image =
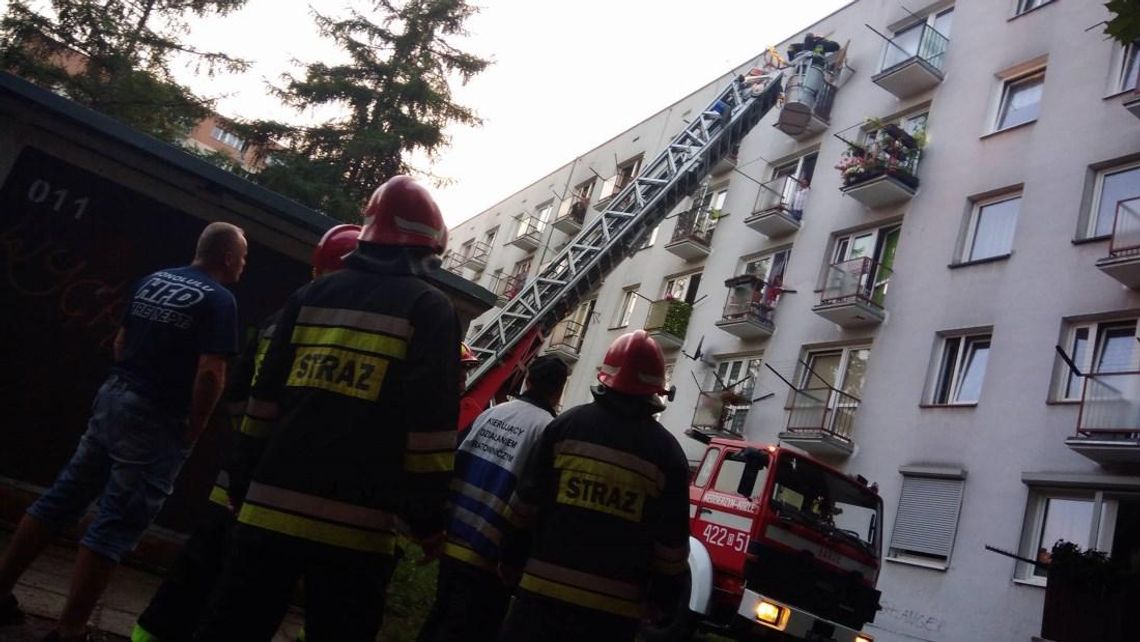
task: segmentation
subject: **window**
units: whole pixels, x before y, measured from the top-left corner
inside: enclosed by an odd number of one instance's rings
[[[577,200],[582,201],[588,204],[590,201],[592,196],[595,183],[595,179],[592,178],[574,187],[573,192],[576,201]]]
[[[790,256],[790,249],[784,249],[746,260],[741,274],[753,274],[768,283],[773,283],[778,285],[782,282]]]
[[[751,458],[742,451],[737,451],[727,454],[722,462],[716,478],[713,490],[728,494],[754,498],[762,491],[766,475],[760,473],[767,468],[761,459]],[[746,490],[745,494],[741,494],[740,490]],[[745,488],[741,489],[742,481]]]
[[[1054,0],[1018,0],[1017,16],[1021,14],[1045,5],[1053,1]]]
[[[1123,491],[1094,489],[1054,488],[1031,486],[1020,546],[1020,556],[1046,563],[1050,561],[1053,546],[1059,541],[1071,542],[1085,549],[1091,548],[1108,553],[1110,558],[1126,562],[1140,550],[1140,495],[1135,487]],[[1024,562],[1018,562],[1016,575],[1018,579],[1044,585],[1046,571],[1040,567]]]
[[[870,346],[855,346],[843,348],[808,352],[805,361],[808,367],[804,369],[800,381],[800,389],[812,389],[831,388],[839,390],[857,399],[861,396],[870,350]]]
[[[964,490],[965,471],[953,469],[902,468],[903,483],[890,544],[889,554],[892,559],[931,564],[944,568],[948,565],[953,547]]]
[[[1010,254],[1021,201],[1021,193],[1011,196],[1005,196],[990,200],[976,202],[973,208],[965,241],[964,251],[960,261],[965,262],[977,261]]]
[[[612,194],[616,195],[618,193],[637,176],[640,170],[643,157],[639,156],[634,159],[625,162],[618,166],[613,187]]]
[[[953,7],[938,13],[934,13],[927,16],[920,22],[910,25],[896,32],[884,52],[884,59],[880,69],[885,70],[913,57],[920,56],[925,59],[938,58],[935,63],[941,65],[942,46],[940,41],[936,50],[930,42],[922,42],[925,27],[929,26],[947,39],[950,35],[953,16]]]
[[[484,233],[483,241],[487,246],[488,250],[493,249],[495,240],[498,232],[498,228],[497,226]]]
[[[474,244],[474,240],[469,240],[461,244],[459,253],[461,258],[465,260],[472,256]]]
[[[1006,81],[1004,87],[997,122],[995,129],[1000,130],[1035,121],[1039,114],[1045,76],[1045,72],[1041,71],[1028,76]]]
[[[1140,345],[1137,341],[1137,319],[1118,319],[1111,321],[1089,322],[1070,324],[1064,344],[1066,352],[1080,371],[1084,373],[1099,373],[1128,372],[1140,369]],[[1060,371],[1056,381],[1054,399],[1062,401],[1078,401],[1083,397],[1084,377],[1074,372],[1064,363],[1058,366]]]
[[[721,450],[718,448],[709,448],[706,452],[693,481],[693,485],[701,488],[705,487],[710,479]]]
[[[795,220],[801,220],[819,155],[811,153],[785,164],[773,168],[771,187],[767,189],[762,189],[759,196],[762,200],[756,210],[768,209],[781,204]]]
[[[630,322],[636,303],[638,296],[636,291],[636,287],[624,290],[622,295],[621,304],[617,311],[612,328],[622,328],[628,326]]]
[[[220,127],[215,126],[212,131],[212,138],[229,146],[239,150],[244,149],[245,143],[239,136]]]
[[[695,302],[701,279],[701,272],[696,272],[672,278],[667,281],[662,298],[670,298],[680,300],[691,304]]]
[[[991,334],[984,334],[943,337],[932,395],[930,403],[940,405],[973,404],[979,401],[991,343]]]
[[[890,225],[884,227],[836,237],[833,246],[831,265],[837,265],[862,259],[871,259],[872,265],[864,271],[868,267],[855,264],[839,272],[845,274],[854,272],[860,275],[859,289],[861,294],[869,296],[876,305],[883,305],[893,273],[893,266],[901,233],[901,225]],[[820,286],[826,286],[829,275],[826,270]]]
[[[1122,202],[1140,197],[1140,163],[1132,163],[1125,165],[1120,165],[1099,171],[1096,175],[1088,226],[1086,233],[1088,237],[1099,237],[1109,235],[1113,233],[1118,204]]]
[[[642,244],[638,249],[646,249],[650,247],[655,243],[660,225],[661,224],[657,224],[650,232]]]

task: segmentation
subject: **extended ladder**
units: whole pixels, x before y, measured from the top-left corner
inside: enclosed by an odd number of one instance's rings
[[[471,386],[499,364],[521,340],[537,331],[547,332],[575,307],[625,258],[633,254],[653,228],[658,225],[679,202],[695,190],[713,166],[733,151],[748,133],[779,100],[782,74],[775,74],[757,96],[739,75],[633,180],[548,264],[504,305],[502,310],[468,342],[482,362],[467,380]]]

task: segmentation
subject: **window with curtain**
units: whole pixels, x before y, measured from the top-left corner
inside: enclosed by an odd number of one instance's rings
[[[1000,200],[983,201],[976,204],[973,209],[961,262],[969,262],[1010,254],[1022,196],[1018,194],[1004,197]]]
[[[1107,236],[1113,233],[1119,202],[1140,198],[1140,163],[1131,163],[1126,165],[1120,165],[1098,171],[1095,176],[1094,196],[1089,217],[1089,225],[1085,235],[1089,237]],[[1136,222],[1130,222],[1130,227],[1134,228]]]
[[[1029,76],[1007,81],[1004,86],[1003,95],[999,111],[998,119],[995,129],[1000,130],[1036,120],[1039,115],[1045,77],[1045,71],[1040,71]]]
[[[929,403],[940,405],[969,404],[977,403],[980,397],[991,344],[991,335],[986,333],[974,335],[950,336],[942,338],[942,348],[934,379],[933,392]]]
[[[1076,366],[1084,373],[1107,373],[1132,371],[1140,367],[1140,345],[1137,341],[1137,319],[1118,319],[1110,321],[1075,323],[1068,328],[1065,349]],[[1084,384],[1084,377],[1073,371],[1067,365],[1061,364],[1062,375],[1059,379],[1055,400],[1081,400]]]

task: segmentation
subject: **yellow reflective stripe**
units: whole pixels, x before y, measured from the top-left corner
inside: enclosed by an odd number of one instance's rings
[[[471,549],[454,542],[450,541],[445,543],[443,553],[447,556],[452,558],[491,572],[497,571],[497,564],[488,559]]]
[[[624,581],[606,577],[551,563],[532,557],[527,561],[524,571],[536,577],[583,589],[636,603],[640,600],[642,589],[639,585]]]
[[[268,436],[272,430],[273,424],[273,420],[261,420],[248,415],[243,418],[241,425],[240,433],[251,437],[260,438],[264,438]]]
[[[488,507],[501,516],[505,517],[508,513],[509,509],[506,503],[502,501],[499,497],[490,492],[475,486],[458,478],[454,478],[451,483],[451,490],[466,497],[474,500]]]
[[[261,483],[254,481],[250,485],[245,498],[250,502],[282,509],[316,518],[371,530],[387,531],[396,528],[397,516],[383,510],[378,509]]]
[[[404,453],[404,470],[413,473],[427,473],[450,472],[454,471],[455,452],[437,452],[433,453]]]
[[[152,634],[140,625],[137,623],[131,633],[130,642],[161,642],[160,638]]]
[[[227,508],[229,507],[229,498],[227,489],[216,484],[212,489],[209,495],[209,501],[211,502]]]
[[[241,523],[320,543],[367,552],[386,554],[394,554],[396,538],[392,533],[369,531],[333,524],[247,503],[242,507],[238,518]]]
[[[621,467],[640,474],[663,488],[665,483],[665,475],[658,466],[633,454],[593,443],[577,440],[566,440],[556,444],[554,448],[554,455],[579,455]]]
[[[413,451],[427,451],[454,450],[457,445],[457,440],[458,434],[454,428],[443,431],[419,432],[408,432],[406,441],[407,449]]]
[[[555,582],[524,573],[519,586],[528,591],[565,602],[630,618],[640,618],[640,607],[638,603],[620,599]]]
[[[595,459],[573,455],[564,454],[556,456],[554,467],[559,470],[581,472],[611,482],[655,496],[659,495],[659,488],[655,481],[621,466],[595,460]]]
[[[452,506],[451,508],[454,518],[472,527],[489,541],[496,545],[500,545],[503,535],[499,528],[492,524],[482,517],[475,513],[459,506]]]
[[[293,344],[312,346],[331,346],[400,359],[405,359],[407,351],[407,342],[403,339],[341,327],[325,327],[296,325],[293,330],[292,339]]]
[[[410,339],[414,330],[408,320],[379,313],[357,310],[304,306],[299,309],[296,323],[302,325],[311,325],[341,327],[348,327],[368,331],[385,333],[405,339]]]

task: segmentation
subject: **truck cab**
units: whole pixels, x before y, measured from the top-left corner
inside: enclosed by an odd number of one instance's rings
[[[861,633],[862,626],[874,618],[880,594],[875,588],[880,567],[882,510],[881,497],[860,478],[852,477],[790,448],[723,438],[711,438],[690,483],[689,491],[692,588],[689,609],[708,623],[758,637],[846,642],[869,642],[871,637]]]

